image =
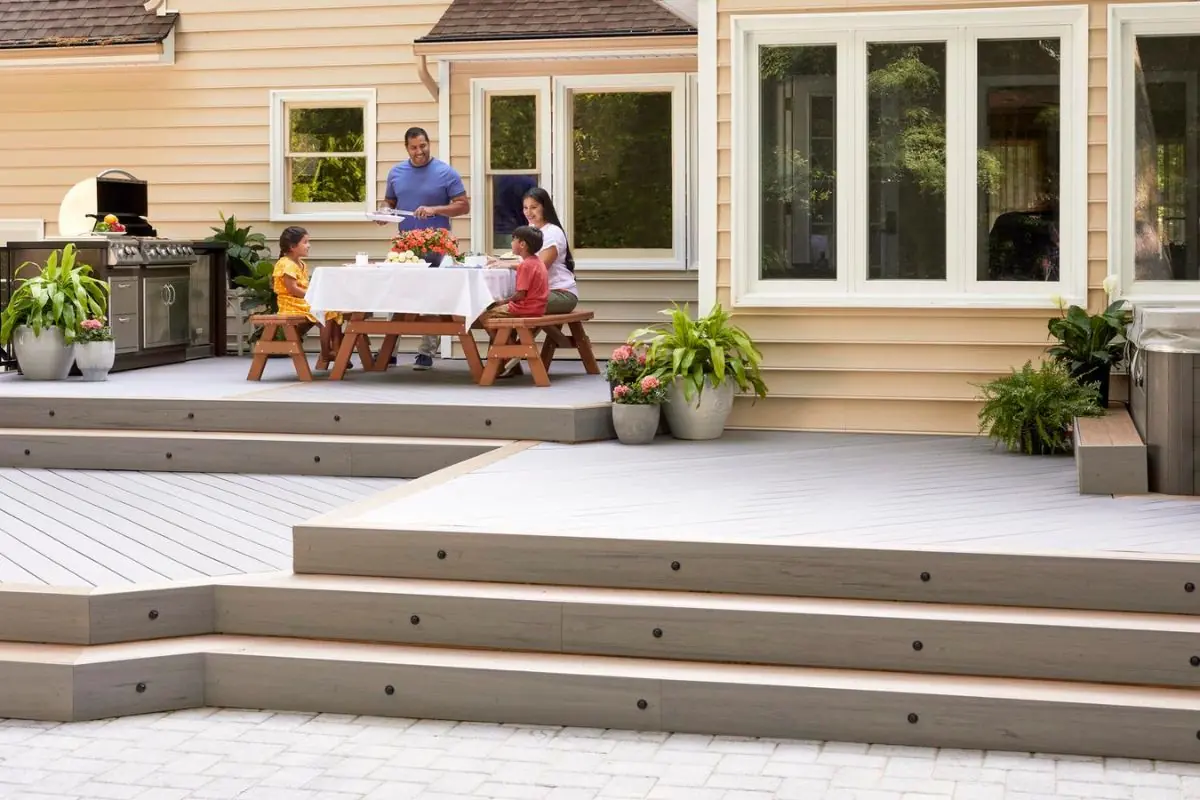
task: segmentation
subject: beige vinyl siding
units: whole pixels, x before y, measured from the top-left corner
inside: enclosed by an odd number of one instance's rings
[[[603,271],[582,268],[576,273],[581,299],[580,308],[595,312],[595,321],[587,326],[598,357],[604,358],[635,329],[664,319],[657,312],[674,302],[696,304],[698,291],[696,271]],[[464,61],[451,64],[450,148],[452,164],[462,174],[467,185],[471,186],[471,81],[475,78],[528,77],[552,77],[574,75],[600,75],[674,73],[694,73],[698,67],[695,56],[645,58],[626,56],[617,58],[588,59],[488,61]],[[650,49],[637,39],[601,40],[592,45],[607,50]],[[454,220],[454,232],[468,248],[472,247],[470,217]],[[665,37],[655,40],[672,48],[694,47],[694,37]],[[573,352],[566,352],[564,357],[574,357]],[[460,352],[456,343],[454,352],[457,356]],[[583,47],[578,42],[571,47]]]
[[[968,433],[977,431],[977,391],[973,385],[1040,356],[1047,342],[1046,312],[1013,310],[751,309],[737,312],[735,317],[762,345],[771,395],[764,401],[739,400],[730,423],[738,427],[826,430]],[[935,0],[927,3],[839,0],[775,3],[764,0],[718,0],[718,234],[717,295],[719,302],[730,302],[731,98],[731,15],[759,13],[805,13],[1019,7],[1079,4],[1067,2]],[[1101,285],[1107,273],[1107,2],[1090,1],[1089,34],[1087,197],[1089,303],[1095,310],[1105,302]]]

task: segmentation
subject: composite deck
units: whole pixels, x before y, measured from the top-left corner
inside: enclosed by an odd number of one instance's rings
[[[298,522],[404,482],[400,480],[290,476],[102,471],[0,469],[0,583],[64,586],[115,586],[290,569],[292,549],[291,527]]]
[[[1200,500],[1147,496],[1123,498],[1078,495],[1074,463],[1070,457],[1025,457],[998,452],[983,438],[732,432],[716,442],[685,442],[661,437],[650,447],[628,447],[612,442],[568,446],[542,444],[409,497],[370,508],[339,523],[364,528],[700,541],[1016,553],[1120,553],[1200,555]],[[536,486],[548,505],[545,513],[534,513],[524,500]]]

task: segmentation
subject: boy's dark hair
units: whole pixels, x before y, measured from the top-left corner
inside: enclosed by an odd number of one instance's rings
[[[519,226],[512,232],[512,237],[521,241],[527,245],[531,254],[536,254],[542,249],[543,241],[543,237],[540,231],[530,226]]]

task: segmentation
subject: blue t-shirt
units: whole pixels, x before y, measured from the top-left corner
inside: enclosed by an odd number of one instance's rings
[[[413,212],[419,206],[445,206],[453,199],[466,193],[465,186],[459,173],[447,163],[436,158],[432,158],[424,167],[413,167],[410,161],[401,162],[389,170],[385,198],[396,201],[396,208]],[[439,215],[423,219],[412,217],[402,220],[398,227],[401,231],[428,228],[450,229],[451,223],[448,217]]]

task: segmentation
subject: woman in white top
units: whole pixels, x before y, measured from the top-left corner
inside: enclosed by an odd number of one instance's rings
[[[549,293],[546,314],[562,314],[572,312],[578,303],[578,289],[574,274],[575,264],[567,239],[549,193],[541,187],[536,187],[526,192],[523,199],[523,212],[529,224],[539,230],[543,237],[543,247],[538,254],[547,267],[548,273]]]

